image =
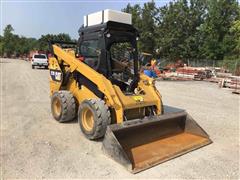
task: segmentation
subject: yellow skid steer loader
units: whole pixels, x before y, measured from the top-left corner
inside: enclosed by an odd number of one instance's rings
[[[131,25],[118,22],[109,21],[98,25],[83,27],[79,30],[80,37],[77,43],[55,42],[51,43],[52,56],[49,60],[51,104],[52,115],[57,121],[62,122],[70,121],[77,117],[82,132],[88,139],[92,140],[103,138],[103,151],[113,159],[124,166],[129,170],[134,173],[138,172],[175,157],[179,156],[183,154],[211,143],[208,134],[183,110],[173,110],[164,112],[161,95],[156,89],[154,80],[139,72],[139,66],[137,44],[138,31]]]

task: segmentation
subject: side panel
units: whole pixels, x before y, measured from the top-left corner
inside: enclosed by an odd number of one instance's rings
[[[50,89],[50,96],[52,96],[52,95],[55,91],[59,91],[61,87],[63,74],[62,75],[62,71],[56,58],[52,57],[50,58],[49,59],[49,73]]]
[[[58,58],[63,60],[65,64],[69,65],[69,69],[68,67],[69,72],[79,71],[82,75],[86,77],[91,81],[96,84],[97,88],[105,95],[105,100],[109,107],[111,107],[115,110],[116,114],[117,123],[119,123],[123,122],[123,108],[121,103],[112,85],[112,83],[101,74],[97,72],[93,69],[84,63],[80,61],[71,55],[70,53],[66,52],[61,48],[56,45],[53,45],[53,49],[54,53]],[[56,90],[61,87],[61,84],[56,83],[59,86],[55,87],[55,86],[51,88],[51,92],[55,92],[53,91]],[[88,96],[84,95],[85,99],[89,98]],[[59,64],[61,64],[61,60],[59,60]],[[79,93],[83,93],[80,90]]]
[[[98,98],[95,94],[86,87],[82,85],[80,89],[74,79],[70,79],[68,84],[67,86],[67,90],[71,91],[74,96],[78,101],[80,104],[83,100],[88,99],[93,99]]]
[[[146,93],[146,96],[149,101],[150,101],[150,99],[154,100],[154,102],[157,108],[157,114],[160,115],[162,111],[163,106],[162,103],[162,98],[160,94],[160,93],[155,86],[154,80],[143,74],[141,74],[140,78],[139,87],[143,89]]]
[[[157,114],[160,115],[162,111],[161,96],[155,86],[154,81],[152,78],[148,78],[148,77],[142,74],[140,76],[140,80],[138,84],[138,88],[144,93],[138,95],[128,96],[124,95],[123,93],[118,86],[113,85],[114,88],[116,93],[118,96],[123,106],[123,107],[124,110],[150,106],[156,106],[157,110]],[[141,100],[138,99],[141,98]]]

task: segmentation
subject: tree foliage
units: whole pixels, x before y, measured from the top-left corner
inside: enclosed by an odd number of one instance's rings
[[[49,48],[49,42],[52,41],[63,41],[67,42],[71,41],[71,37],[67,34],[63,33],[61,33],[57,35],[49,34],[40,36],[42,37],[38,40],[38,49],[43,51],[47,51]]]
[[[14,36],[13,32],[14,30],[12,26],[11,25],[7,25],[4,30],[3,37],[3,42],[2,40],[3,46],[3,53],[4,51],[7,55],[8,56],[14,52],[14,45],[16,36]]]
[[[132,6],[129,3],[127,6],[123,11],[128,13],[132,14],[132,22],[136,29],[137,28],[138,29],[141,35],[141,37],[138,44],[139,44],[139,49],[144,51],[152,53],[156,46],[155,21],[155,17],[157,16],[158,12],[154,1],[150,1],[152,2],[145,3],[142,9],[139,4]]]
[[[227,56],[239,54],[239,50],[237,44],[236,39],[239,39],[239,34],[236,33],[237,20],[239,20],[239,13],[240,9],[237,0],[218,0],[214,1],[210,0],[176,0],[162,7],[156,7],[156,4],[152,1],[144,4],[141,8],[139,4],[132,6],[129,3],[123,11],[133,14],[133,24],[139,29],[140,33],[139,47],[140,51],[153,53],[156,57],[156,50],[160,51],[160,56],[170,60],[176,60],[181,59],[185,61],[196,59],[222,60]]]
[[[238,19],[239,17],[239,8],[236,0],[222,0],[214,1],[208,0],[207,3],[207,15],[203,25],[201,29],[204,40],[203,46],[201,47],[201,51],[204,56],[205,57],[218,60],[219,59],[223,59],[226,53],[227,54],[233,48],[235,48],[231,46],[234,45],[231,38],[230,29],[234,21]]]
[[[55,35],[51,34],[43,35],[38,40],[34,38],[25,38],[27,37],[17,35],[13,33],[14,31],[13,27],[11,25],[7,25],[4,30],[3,36],[0,36],[0,55],[3,56],[3,55],[9,57],[12,55],[18,56],[23,55],[28,55],[28,53],[32,50],[39,50],[47,52],[49,49],[48,45],[49,41],[71,41],[71,39],[69,35],[64,33],[62,33]]]

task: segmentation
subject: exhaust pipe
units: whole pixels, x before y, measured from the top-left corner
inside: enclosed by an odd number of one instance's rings
[[[108,127],[103,142],[103,151],[109,156],[117,162],[121,164],[131,172],[136,173],[149,168],[158,164],[179,156],[209,144],[212,143],[208,135],[193,119],[186,111],[181,111],[179,112],[173,112],[158,116],[147,117],[143,119],[141,119],[126,121],[120,124],[113,124]]]

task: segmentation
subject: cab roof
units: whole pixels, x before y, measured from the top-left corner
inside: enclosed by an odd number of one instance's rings
[[[88,33],[96,33],[101,32],[99,31],[105,32],[109,30],[112,31],[110,30],[116,31],[129,32],[138,34],[138,30],[137,29],[133,27],[133,25],[121,23],[117,22],[109,21],[107,22],[102,24],[96,25],[85,27],[84,26],[80,27],[79,31],[78,31],[80,36],[81,35]]]

